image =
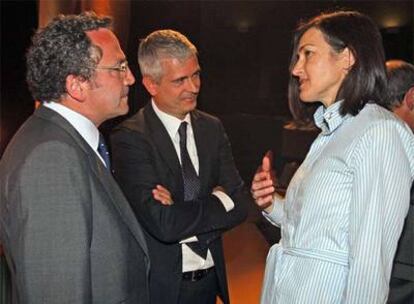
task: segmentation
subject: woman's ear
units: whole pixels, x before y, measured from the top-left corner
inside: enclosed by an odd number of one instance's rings
[[[351,50],[347,47],[341,53],[343,69],[347,71],[351,70],[351,69],[355,63],[355,58]]]

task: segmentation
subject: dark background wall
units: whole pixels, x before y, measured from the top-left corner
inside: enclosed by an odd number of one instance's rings
[[[356,9],[371,16],[383,31],[388,57],[397,57],[413,61],[413,1],[170,1],[166,2],[152,1],[133,1],[132,5],[128,51],[131,61],[136,65],[137,40],[160,27],[173,28],[186,34],[198,46],[203,72],[202,93],[200,99],[200,107],[208,111],[219,114],[239,112],[244,113],[289,116],[286,100],[288,66],[291,50],[291,34],[299,20],[308,18],[323,11],[339,8]],[[144,89],[137,85],[138,95],[143,96]],[[145,99],[139,98],[136,106],[141,107]]]
[[[231,139],[236,159],[244,176],[248,178],[264,152],[270,148],[280,152],[282,148],[282,126],[290,118],[286,97],[289,61],[291,50],[291,34],[299,20],[308,18],[322,11],[341,8],[358,10],[371,16],[377,23],[383,35],[387,58],[398,58],[413,62],[414,57],[413,48],[414,10],[413,1],[338,1],[131,1],[129,40],[123,43],[134,73],[138,80],[130,95],[131,115],[147,102],[148,96],[140,83],[136,56],[138,41],[154,30],[161,28],[170,28],[178,30],[188,36],[199,49],[202,72],[202,92],[199,99],[199,108],[219,116],[223,121]],[[30,38],[37,26],[38,5],[36,1],[1,1],[1,92],[0,115],[0,156],[13,133],[33,111],[33,103],[24,80],[24,53],[30,42]],[[104,125],[106,132],[123,118],[119,118]]]

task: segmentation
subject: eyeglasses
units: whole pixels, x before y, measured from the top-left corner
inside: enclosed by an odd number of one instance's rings
[[[123,61],[123,62],[116,66],[97,66],[96,69],[111,70],[120,72],[125,73],[129,68],[128,62],[127,61]]]

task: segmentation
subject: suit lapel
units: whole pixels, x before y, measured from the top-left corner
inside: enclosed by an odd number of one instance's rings
[[[118,211],[121,217],[142,248],[145,254],[148,256],[148,250],[143,232],[130,207],[126,199],[110,173],[100,160],[96,154],[71,124],[64,119],[61,115],[45,107],[40,107],[34,114],[48,120],[57,125],[71,135],[71,136],[78,145],[79,148],[87,155],[89,162],[91,171],[93,172],[99,182],[101,183],[112,203]]]
[[[150,135],[160,155],[165,162],[173,173],[174,176],[181,176],[181,167],[176,151],[169,135],[166,129],[159,118],[155,113],[150,103],[144,108],[144,116],[148,124]],[[182,178],[181,181],[182,184]]]
[[[191,113],[192,126],[194,134],[194,137],[197,149],[197,153],[199,162],[199,177],[201,185],[202,190],[207,188],[207,178],[209,174],[210,167],[209,166],[210,161],[209,158],[209,142],[206,137],[209,131],[207,127],[202,120],[198,114],[197,109]]]
[[[91,169],[97,178],[102,184],[108,196],[110,197],[113,204],[118,211],[124,221],[135,238],[142,248],[145,254],[149,256],[144,234],[143,235],[142,229],[135,216],[130,206],[119,187],[116,183],[110,172],[107,169],[97,157],[93,155],[88,155],[91,165]]]

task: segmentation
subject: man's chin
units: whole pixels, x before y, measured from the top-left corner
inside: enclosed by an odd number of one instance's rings
[[[195,109],[197,105],[197,99],[189,99],[185,101],[187,107],[190,111]]]
[[[126,100],[121,100],[121,103],[119,105],[119,116],[127,114],[129,111],[129,106],[127,98]]]

